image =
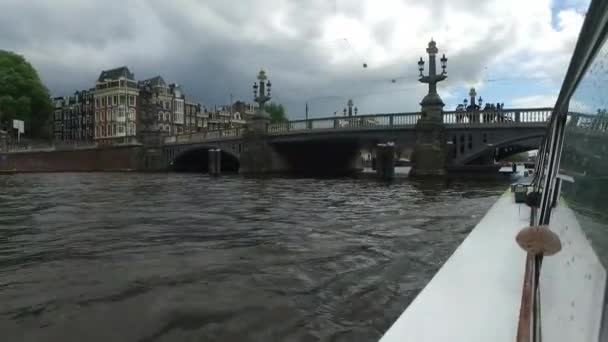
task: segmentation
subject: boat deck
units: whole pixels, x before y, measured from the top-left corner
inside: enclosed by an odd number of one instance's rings
[[[516,337],[524,276],[526,253],[516,244],[515,237],[520,229],[529,225],[529,209],[526,205],[514,203],[513,194],[509,190],[499,199],[402,315],[398,319],[382,338],[380,342],[425,341],[464,341],[469,342],[480,341],[515,341]]]

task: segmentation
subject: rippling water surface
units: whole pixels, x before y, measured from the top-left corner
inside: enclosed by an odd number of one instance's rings
[[[287,178],[249,179],[230,175],[215,179],[196,174],[85,174],[32,174],[0,176],[0,332],[2,341],[376,341],[400,314],[506,188],[505,182],[420,182],[404,179],[388,185],[371,179],[299,179]]]

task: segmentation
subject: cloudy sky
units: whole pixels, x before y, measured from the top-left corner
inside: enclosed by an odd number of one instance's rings
[[[259,68],[266,69],[273,84],[273,100],[285,104],[292,119],[304,118],[305,102],[309,103],[311,116],[325,116],[341,110],[348,98],[353,98],[361,113],[417,111],[426,86],[417,82],[417,60],[424,55],[428,41],[434,37],[441,52],[448,57],[448,79],[439,86],[439,92],[450,111],[466,96],[469,87],[475,86],[486,102],[505,102],[505,107],[553,106],[588,5],[588,0],[332,0],[0,0],[0,49],[12,50],[24,55],[37,69],[53,95],[66,95],[77,89],[92,87],[101,70],[127,64],[139,80],[161,74],[166,81],[180,83],[189,97],[210,106],[229,103],[231,93],[234,99],[251,100],[251,87]]]

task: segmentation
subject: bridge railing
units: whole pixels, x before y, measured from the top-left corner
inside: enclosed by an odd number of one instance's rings
[[[164,138],[165,144],[186,143],[195,142],[200,142],[208,140],[215,140],[224,138],[228,138],[237,137],[241,136],[243,129],[239,128],[231,128],[233,129],[228,129],[208,131],[175,135],[176,136],[168,136]]]
[[[392,113],[368,115],[361,115],[350,117],[339,116],[301,120],[270,124],[266,127],[268,134],[273,135],[287,134],[291,132],[301,132],[317,130],[330,130],[347,129],[401,127],[415,126],[422,114],[418,112],[410,112],[408,113]],[[456,111],[445,111],[443,117],[443,121],[445,125],[480,124],[538,123],[548,122],[551,116],[552,108],[531,108],[525,109],[481,110],[472,112]],[[245,129],[235,128],[224,130],[209,131],[166,137],[164,142],[169,144],[174,143],[197,142],[240,136]]]
[[[392,113],[388,114],[361,115],[350,117],[334,117],[318,118],[306,120],[300,120],[271,124],[268,127],[268,133],[273,134],[285,134],[283,133],[311,130],[333,129],[366,128],[415,125],[420,117],[420,113]]]
[[[490,110],[482,110],[469,112],[461,111],[452,111],[444,112],[444,124],[485,124],[508,123],[535,123],[548,122],[552,113],[552,108],[535,108],[533,109],[512,109]]]

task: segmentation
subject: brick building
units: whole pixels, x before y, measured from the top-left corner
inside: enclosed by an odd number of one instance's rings
[[[53,104],[54,108],[53,117],[54,136],[56,141],[75,143],[80,143],[93,142],[94,138],[94,99],[92,90],[83,90],[81,91],[76,91],[73,96],[65,97],[57,97],[53,99]]]
[[[136,137],[137,131],[137,99],[139,95],[139,90],[133,73],[125,66],[114,69],[102,71],[97,81],[94,93],[95,107],[95,141],[102,144],[129,143],[137,141]]]
[[[188,133],[197,132],[202,130],[207,127],[205,117],[206,116],[202,115],[203,107],[199,104],[186,101],[184,109],[185,118],[185,122],[184,133]]]
[[[186,111],[185,98],[180,86],[176,84],[167,84],[161,76],[157,76],[153,78],[141,81],[138,84],[141,98],[140,103],[142,107],[141,117],[147,131],[155,130],[165,135],[170,135],[181,134],[189,131],[189,119],[187,122],[185,111]]]
[[[169,84],[160,76],[136,82],[134,74],[125,66],[113,69],[102,71],[96,82],[95,88],[83,91],[77,91],[74,96],[53,98],[54,112],[54,136],[56,141],[91,141],[100,144],[115,144],[148,141],[143,135],[154,136],[155,141],[162,140],[162,136],[190,133],[208,129],[209,112],[200,104],[188,101],[177,83]]]

